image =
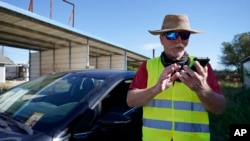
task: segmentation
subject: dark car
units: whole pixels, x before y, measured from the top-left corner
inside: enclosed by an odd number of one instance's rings
[[[42,76],[38,78],[15,87],[7,91],[0,96],[0,141],[58,141],[76,140],[83,141],[116,141],[120,140],[135,141],[141,141],[142,111],[140,107],[128,107],[126,101],[126,97],[129,86],[135,74],[133,71],[107,70],[96,70],[91,70],[76,71],[64,72],[58,72]]]

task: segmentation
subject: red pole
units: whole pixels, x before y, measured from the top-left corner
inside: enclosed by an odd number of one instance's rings
[[[52,0],[50,0],[50,19],[52,19]]]
[[[33,12],[33,0],[30,0],[29,6],[28,10],[32,12]]]

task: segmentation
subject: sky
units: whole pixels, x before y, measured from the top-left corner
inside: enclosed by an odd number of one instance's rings
[[[189,40],[187,51],[190,55],[202,57],[209,57],[212,67],[217,70],[224,69],[224,66],[220,62],[220,58],[222,54],[222,42],[232,42],[235,35],[250,31],[250,0],[66,0],[75,4],[74,28],[87,34],[97,38],[151,58],[153,57],[153,48],[155,51],[155,56],[159,56],[163,50],[158,36],[151,35],[147,30],[157,30],[161,28],[162,22],[165,15],[170,14],[187,14],[189,18],[191,28],[204,31],[202,34],[192,34]],[[72,10],[72,6],[62,0],[52,0],[52,20],[59,22],[68,26],[72,26],[72,19],[69,18]],[[4,47],[4,55],[8,57],[16,63],[27,63],[29,51],[20,49]],[[50,0],[33,0],[33,12],[50,19]],[[22,9],[28,10],[30,0],[0,0],[1,1],[13,5]]]

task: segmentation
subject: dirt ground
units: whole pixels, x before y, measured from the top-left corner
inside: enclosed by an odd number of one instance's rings
[[[5,83],[0,83],[0,91],[2,91],[10,88],[23,83],[27,81],[19,80],[15,80],[11,81],[7,80],[6,81]]]

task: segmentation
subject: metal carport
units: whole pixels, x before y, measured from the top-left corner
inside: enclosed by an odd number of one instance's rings
[[[116,45],[101,40],[90,36],[83,32],[75,29],[72,27],[64,25],[55,21],[30,12],[13,6],[6,3],[0,1],[0,45],[8,46],[13,47],[31,50],[42,52],[52,50],[65,49],[65,48],[69,49],[69,53],[71,53],[70,49],[77,47],[87,47],[87,53],[88,57],[86,58],[87,63],[86,68],[89,65],[96,65],[94,64],[89,64],[90,57],[97,58],[103,56],[109,56],[110,58],[115,55],[122,56],[125,62],[126,66],[124,66],[124,70],[129,66],[136,68],[140,65],[142,61],[148,59],[148,57],[139,54],[125,49]],[[50,60],[53,64],[55,61],[55,57],[51,57],[54,59]],[[69,64],[69,71],[71,68],[71,64]],[[71,62],[70,57],[69,58],[69,63]],[[40,75],[42,74],[40,70]],[[95,67],[98,69],[98,66]],[[68,55],[71,56],[71,54]]]

